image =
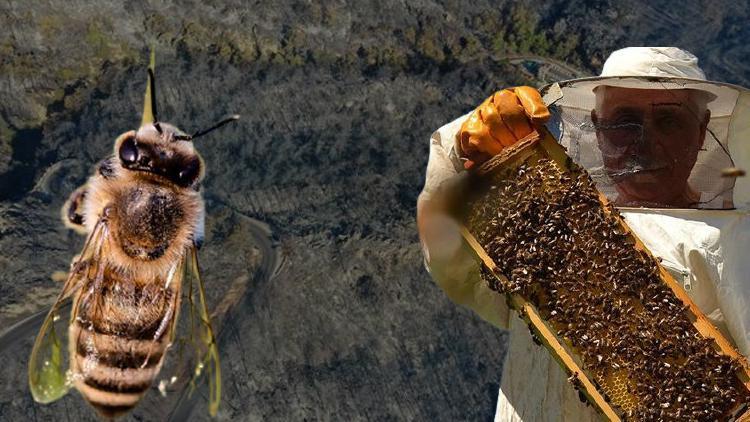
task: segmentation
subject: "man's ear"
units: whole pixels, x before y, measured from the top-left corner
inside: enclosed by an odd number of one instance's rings
[[[597,127],[598,119],[598,117],[595,109],[592,109],[591,112],[590,117],[595,129],[596,139],[597,137],[597,143],[599,146],[600,149],[601,147],[602,140],[600,134],[600,133]]]
[[[705,137],[707,131],[707,127],[710,121],[711,116],[711,112],[708,108],[705,112],[703,121],[701,122],[700,129],[699,150],[702,150],[704,145]]]

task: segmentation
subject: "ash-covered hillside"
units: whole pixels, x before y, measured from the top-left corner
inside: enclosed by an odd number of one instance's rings
[[[191,133],[230,112],[242,115],[242,121],[196,142],[208,166],[204,190],[208,205],[209,238],[201,253],[214,304],[227,286],[240,277],[252,277],[263,263],[257,235],[247,227],[250,217],[269,224],[282,267],[271,280],[250,285],[223,328],[224,399],[219,420],[488,420],[493,416],[505,348],[505,335],[447,300],[424,271],[414,220],[416,199],[423,183],[429,136],[434,129],[471,109],[494,90],[509,85],[540,83],[536,65],[528,68],[508,57],[539,57],[568,64],[556,73],[595,74],[610,50],[629,45],[680,45],[698,54],[710,78],[747,83],[747,5],[726,2],[713,4],[709,14],[699,2],[671,2],[673,7],[658,10],[646,2],[474,2],[470,8],[462,2],[273,2],[248,5],[243,2],[46,2],[42,5],[16,1],[0,4],[0,313],[0,321],[8,325],[51,304],[60,287],[48,277],[53,271],[66,269],[83,240],[62,228],[57,214],[68,193],[85,180],[95,162],[111,152],[115,136],[139,125],[148,47],[155,45],[160,117]],[[34,332],[7,349],[14,357],[1,371],[0,419],[49,418],[63,414],[77,420],[94,418],[76,392],[49,406],[34,405],[25,386],[25,367]],[[147,421],[161,412],[158,391],[130,418]],[[191,418],[207,420],[206,402],[199,400]]]

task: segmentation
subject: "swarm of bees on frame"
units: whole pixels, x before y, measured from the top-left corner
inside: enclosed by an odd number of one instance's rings
[[[563,172],[553,161],[542,159],[489,175],[489,191],[469,207],[467,226],[509,281],[509,292],[486,270],[483,275],[492,288],[503,293],[517,293],[536,306],[542,316],[581,360],[605,398],[628,420],[719,420],[750,399],[748,391],[736,375],[742,364],[716,351],[712,340],[702,337],[692,324],[685,305],[662,281],[657,263],[650,255],[634,247],[634,240],[610,213],[605,212],[598,198],[598,192],[587,173],[573,164],[571,172]]]
[[[209,412],[215,416],[220,400],[221,382],[218,350],[211,325],[196,254],[203,240],[204,205],[200,190],[205,164],[192,144],[194,140],[237,118],[232,116],[191,135],[157,119],[155,98],[154,55],[152,51],[141,127],[136,131],[129,131],[116,138],[113,154],[100,162],[86,184],[74,191],[62,209],[63,222],[69,227],[88,236],[83,249],[73,260],[68,276],[36,339],[29,362],[29,385],[34,399],[41,403],[54,402],[75,387],[102,417],[111,418],[123,415],[136,406],[158,375],[172,344],[187,345],[195,368],[191,374],[174,374],[170,383],[181,377],[194,388],[199,381],[207,381],[209,390]],[[187,303],[189,319],[183,321],[186,338],[177,338],[177,323],[182,299]],[[73,301],[69,320],[62,314]]]

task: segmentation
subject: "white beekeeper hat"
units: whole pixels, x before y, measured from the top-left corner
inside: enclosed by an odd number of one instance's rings
[[[629,47],[615,51],[609,56],[604,65],[600,76],[604,77],[611,76],[645,76],[676,77],[702,80],[706,79],[703,71],[698,65],[698,58],[689,52],[675,47]]]
[[[675,47],[629,47],[612,52],[605,62],[600,76],[561,82],[561,86],[574,83],[576,89],[593,90],[600,86],[610,86],[641,89],[692,89],[708,93],[708,108],[714,117],[728,116],[732,114],[736,103],[738,90],[744,90],[744,88],[729,84],[707,81],[705,74],[698,64],[698,58],[688,51]]]
[[[705,74],[698,64],[698,58],[688,51],[675,47],[629,47],[612,52],[605,62],[600,77],[616,77],[611,83],[603,83],[602,85],[636,88],[651,88],[638,79],[621,78],[626,76],[639,77],[648,77],[652,79],[665,78],[672,80],[678,78],[684,81],[693,81],[692,89],[696,89],[708,94],[707,101],[712,101],[718,97],[708,85],[701,87],[706,80]],[[710,87],[716,87],[713,83]]]

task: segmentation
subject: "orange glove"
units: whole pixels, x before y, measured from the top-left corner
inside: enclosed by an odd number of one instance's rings
[[[488,160],[507,147],[528,135],[534,130],[533,126],[540,126],[549,119],[549,112],[539,93],[534,87],[522,86],[497,91],[472,112],[468,119],[464,122],[458,134],[458,150],[459,156],[466,159],[464,166],[467,170]]]

